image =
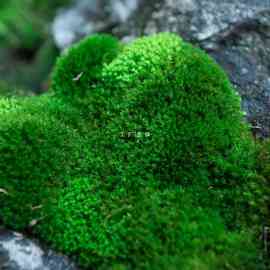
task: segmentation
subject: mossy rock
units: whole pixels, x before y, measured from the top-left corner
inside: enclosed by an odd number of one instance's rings
[[[0,103],[0,188],[6,192],[0,193],[1,212],[0,217],[7,226],[22,230],[35,221],[40,221],[34,228],[34,233],[53,247],[77,258],[83,267],[98,269],[203,269],[239,269],[261,269],[257,245],[253,243],[254,234],[247,229],[247,223],[254,210],[247,200],[256,200],[260,193],[249,191],[247,196],[243,195],[249,185],[263,188],[256,178],[255,167],[256,152],[247,126],[243,121],[239,98],[225,74],[215,62],[201,50],[193,47],[174,34],[164,33],[137,40],[127,47],[108,35],[96,35],[85,39],[67,51],[59,58],[53,73],[50,93],[43,96],[20,99],[3,99]]]
[[[207,184],[213,184],[219,186],[229,184],[225,173],[230,174],[230,170],[244,169],[241,173],[249,168],[252,155],[251,139],[246,125],[243,121],[243,114],[240,109],[240,99],[231,85],[225,74],[214,61],[203,52],[182,41],[178,36],[170,34],[163,34],[148,38],[143,38],[126,47],[109,65],[103,58],[111,60],[119,47],[115,41],[108,39],[110,46],[99,37],[95,39],[86,39],[66,53],[57,63],[53,77],[52,88],[59,97],[70,101],[73,105],[81,107],[84,117],[96,125],[99,139],[105,142],[104,149],[100,152],[110,149],[121,170],[125,163],[125,174],[139,175],[141,170],[145,177],[145,171],[153,172],[155,176],[165,182],[175,182],[186,185],[206,180]],[[99,40],[102,48],[98,54],[99,45],[93,44]],[[115,171],[115,175],[119,175],[120,171]],[[232,176],[231,183],[236,179]]]
[[[121,50],[122,46],[117,39],[108,35],[96,35],[96,36],[82,40],[81,42],[68,49],[64,52],[63,56],[59,58],[52,76],[52,88],[56,95],[61,98],[65,98],[69,100],[90,102],[85,97],[86,93],[91,89],[95,89],[97,84],[102,80],[102,73],[103,67],[114,59]]]

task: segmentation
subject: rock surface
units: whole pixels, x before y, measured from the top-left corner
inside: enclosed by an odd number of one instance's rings
[[[162,31],[168,31],[178,33],[187,40],[204,49],[214,57],[225,69],[242,97],[243,108],[247,113],[247,117],[253,127],[254,133],[260,136],[265,137],[270,135],[270,24],[270,0],[142,0],[128,0],[106,1],[107,5],[101,0],[78,0],[75,4],[59,14],[55,19],[53,31],[56,42],[60,48],[67,47],[85,35],[97,32],[111,32],[126,41],[131,40],[137,36],[153,34]],[[70,16],[75,12],[76,16]]]
[[[54,22],[52,28],[56,44],[59,48],[64,49],[84,36],[90,34],[98,32],[110,32],[114,26],[126,23],[128,18],[137,8],[139,1],[140,0],[79,0],[74,2],[74,5],[70,7],[59,11],[59,13]]]
[[[64,256],[57,254],[50,250],[45,250],[41,248],[38,244],[26,238],[22,235],[17,233],[8,231],[0,230],[0,269],[3,270],[76,270],[77,268]]]

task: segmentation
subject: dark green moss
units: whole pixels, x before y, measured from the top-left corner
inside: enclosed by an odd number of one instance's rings
[[[260,176],[259,180],[263,187],[262,191],[260,195],[261,200],[263,200],[267,202],[268,207],[260,209],[264,211],[264,215],[266,218],[264,221],[264,226],[268,226],[269,222],[270,210],[269,206],[270,204],[270,195],[269,197],[270,191],[270,140],[268,139],[266,140],[258,143],[257,146],[257,152],[256,167],[257,171]],[[257,187],[255,192],[259,193],[260,192]]]
[[[140,39],[125,47],[112,37],[104,35],[87,38],[66,52],[58,61],[53,74],[51,93],[40,97],[21,99],[3,99],[0,104],[0,188],[8,192],[0,195],[1,212],[0,217],[10,227],[24,229],[33,220],[40,221],[34,228],[35,234],[57,249],[75,257],[83,267],[99,269],[192,269],[263,269],[259,257],[260,252],[254,240],[257,232],[251,232],[250,228],[259,228],[264,211],[255,215],[257,208],[264,208],[265,200],[260,198],[264,187],[256,173],[256,151],[247,126],[243,121],[239,98],[225,74],[215,62],[203,52],[186,43],[174,34],[166,33]]]
[[[104,66],[112,61],[117,55],[121,49],[121,45],[117,39],[107,35],[98,35],[82,40],[79,44],[72,47],[66,51],[64,55],[60,57],[56,65],[56,67],[52,76],[52,87],[56,94],[61,97],[65,97],[69,100],[75,99],[75,101],[80,100],[85,98],[87,93],[92,91],[92,89],[96,88],[96,84],[102,79],[102,70]],[[85,100],[86,103],[89,100]]]

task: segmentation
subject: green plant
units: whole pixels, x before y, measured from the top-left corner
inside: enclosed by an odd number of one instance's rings
[[[8,191],[8,196],[1,196],[0,200],[1,208],[1,217],[5,223],[20,229],[27,227],[36,214],[31,208],[43,204],[50,199],[48,194],[56,188],[62,188],[64,176],[71,175],[81,175],[86,170],[87,154],[84,146],[85,142],[76,129],[77,125],[72,126],[72,120],[76,112],[73,108],[68,109],[57,100],[50,99],[46,96],[40,97],[32,97],[28,99],[2,99],[0,105],[0,134],[0,183],[1,187]],[[64,118],[69,115],[68,119]]]
[[[270,196],[269,198],[270,190],[270,141],[268,138],[267,140],[260,142],[257,143],[256,162],[256,169],[259,176],[259,180],[263,187],[261,194],[261,195],[258,197],[267,202],[266,204],[268,206],[265,208],[260,207],[260,209],[264,211],[264,225],[268,226],[269,224],[269,214]],[[258,188],[257,186],[256,192],[259,193]],[[256,205],[259,205],[258,201]]]
[[[269,139],[258,144],[258,148],[257,155],[258,155],[257,162],[257,168],[261,175],[263,175],[269,182],[270,180],[270,143]]]
[[[47,24],[48,22],[54,14],[56,9],[63,5],[66,5],[71,1],[67,0],[46,1],[28,0],[10,0],[1,5],[0,12],[0,41],[4,42],[8,46],[15,48],[21,48],[33,50],[37,49],[47,37]]]
[[[71,180],[65,188],[60,191],[59,198],[46,212],[50,214],[50,222],[46,222],[40,225],[41,232],[45,238],[57,248],[61,247],[62,251],[77,258],[82,266],[98,269],[211,269],[226,269],[229,264],[231,269],[262,269],[258,251],[253,242],[252,235],[247,232],[243,232],[239,234],[226,231],[225,227],[217,212],[211,210],[207,211],[192,201],[192,194],[188,193],[183,188],[173,185],[165,189],[159,189],[155,180],[136,188],[130,183],[121,184],[114,181],[102,181],[97,178],[80,178]]]
[[[118,54],[122,47],[117,39],[107,35],[96,35],[83,40],[78,44],[68,49],[63,56],[59,58],[52,76],[52,88],[57,96],[71,101],[90,102],[84,97],[88,92],[90,93],[95,90],[96,86],[102,78],[102,70],[104,66],[112,61]],[[102,96],[98,97],[102,99]]]
[[[95,35],[80,42],[60,57],[53,72],[51,91],[47,95],[22,99],[3,99],[0,103],[0,188],[5,191],[0,193],[1,218],[5,224],[17,229],[23,229],[39,220],[34,229],[35,234],[60,250],[77,258],[82,266],[99,269],[191,269],[259,269],[263,267],[258,259],[259,249],[253,242],[255,234],[247,229],[254,222],[257,227],[261,220],[261,214],[254,218],[254,209],[264,204],[266,200],[259,200],[263,187],[256,173],[256,149],[249,133],[247,125],[243,122],[240,101],[226,75],[214,61],[202,51],[193,47],[174,34],[165,33],[141,39],[125,47],[112,37],[105,35]]]
[[[94,123],[89,141],[91,145],[95,143],[101,160],[106,160],[106,174],[102,168],[101,175],[115,175],[129,179],[138,175],[143,178],[154,177],[165,185],[169,182],[174,182],[188,186],[210,187],[219,190],[230,190],[244,185],[246,180],[252,172],[255,155],[247,127],[243,122],[239,99],[224,73],[213,60],[200,50],[184,42],[177,36],[170,34],[163,34],[148,38],[142,38],[124,49],[111,63],[99,66],[96,78],[86,75],[97,70],[92,68],[92,54],[87,45],[98,41],[90,38],[75,47],[58,61],[53,77],[52,88],[57,95],[64,92],[61,97],[72,96],[71,104],[79,106],[85,118],[90,123]],[[84,75],[77,77],[84,69],[89,71]],[[93,162],[92,167],[99,166]],[[96,44],[93,48],[99,48]]]

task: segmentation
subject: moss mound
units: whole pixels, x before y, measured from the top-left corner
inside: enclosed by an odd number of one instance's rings
[[[243,123],[239,97],[235,92],[224,73],[213,60],[201,51],[184,42],[177,36],[170,34],[163,34],[148,38],[142,38],[127,47],[109,64],[104,63],[97,68],[100,79],[91,84],[92,75],[74,82],[75,74],[82,74],[83,70],[92,70],[92,55],[88,44],[99,41],[96,38],[85,40],[59,60],[54,73],[53,90],[57,93],[65,91],[71,94],[75,92],[80,98],[73,97],[72,104],[80,107],[85,119],[89,119],[91,130],[90,144],[94,144],[103,160],[107,160],[106,167],[110,175],[130,177],[139,175],[143,178],[148,174],[163,182],[174,182],[184,185],[213,185],[219,187],[227,187],[234,184],[241,185],[240,176],[246,177],[250,171],[254,156],[252,144],[246,125]],[[90,58],[85,57],[82,63],[82,52]],[[96,44],[92,49],[100,47]],[[100,38],[101,44],[105,42]],[[75,62],[76,66],[69,64]]]
[[[57,94],[68,99],[78,99],[85,96],[85,92],[90,91],[91,88],[95,88],[97,83],[101,80],[102,70],[104,66],[113,60],[121,49],[121,46],[118,40],[108,35],[97,35],[90,38],[86,38],[78,44],[68,49],[63,57],[60,57],[58,61],[52,77],[52,87]]]
[[[0,188],[7,191],[0,195],[1,212],[0,217],[8,226],[23,229],[34,220],[39,222],[34,228],[35,234],[57,249],[77,258],[82,266],[100,269],[204,269],[240,269],[261,269],[257,246],[253,242],[254,233],[248,232],[246,224],[259,223],[264,213],[258,213],[255,221],[253,214],[264,201],[258,199],[262,186],[255,172],[255,149],[246,126],[243,122],[239,99],[226,76],[216,63],[203,52],[184,42],[176,35],[165,33],[146,38],[142,38],[125,47],[112,37],[104,35],[87,38],[66,52],[58,61],[54,71],[51,93],[40,97],[21,99],[4,99],[0,103]]]

